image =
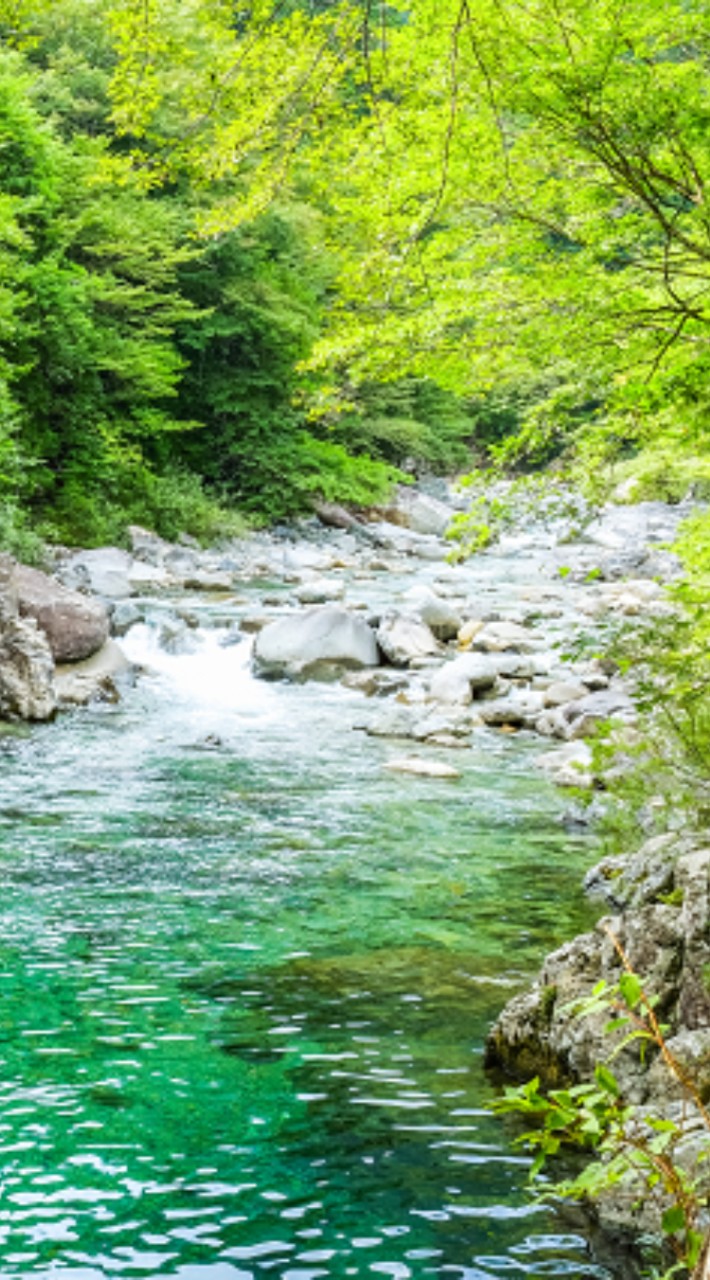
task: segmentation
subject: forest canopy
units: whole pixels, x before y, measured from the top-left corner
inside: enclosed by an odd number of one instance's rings
[[[1,438],[8,538],[27,515],[50,535],[90,541],[117,535],[128,518],[166,530],[219,524],[215,501],[273,520],[323,495],[363,503],[381,500],[398,472],[454,471],[477,461],[527,468],[574,459],[589,471],[635,467],[640,491],[674,498],[707,482],[706,418],[710,369],[707,344],[710,241],[706,190],[710,164],[707,71],[710,21],[707,4],[640,0],[398,0],[394,3],[278,0],[241,5],[203,0],[15,0],[0,4],[0,117],[3,131],[0,263]]]

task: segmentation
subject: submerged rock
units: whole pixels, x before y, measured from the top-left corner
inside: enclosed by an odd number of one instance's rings
[[[383,767],[391,771],[435,778],[450,779],[455,779],[461,776],[458,770],[451,766],[439,761],[425,759],[421,757],[412,756],[408,757],[400,757],[386,762]]]

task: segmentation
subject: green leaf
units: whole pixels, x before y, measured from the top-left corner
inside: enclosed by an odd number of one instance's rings
[[[686,1213],[680,1205],[673,1205],[664,1212],[662,1218],[662,1229],[664,1233],[670,1235],[684,1231],[686,1226]]]
[[[615,1097],[620,1096],[620,1089],[615,1076],[607,1067],[602,1064],[598,1064],[595,1068],[595,1077],[600,1087],[607,1093]]]
[[[619,988],[621,995],[628,1007],[632,1010],[636,1008],[643,994],[642,986],[638,977],[634,973],[623,972],[619,979]]]

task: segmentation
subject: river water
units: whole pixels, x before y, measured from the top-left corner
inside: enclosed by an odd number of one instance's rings
[[[0,861],[3,885],[0,984],[2,1194],[0,1198],[0,1277],[106,1280],[110,1277],[195,1280],[306,1279],[321,1277],[602,1278],[611,1274],[591,1262],[584,1238],[563,1229],[525,1194],[527,1159],[489,1109],[494,1090],[481,1068],[485,1030],[504,1001],[529,978],[545,952],[589,922],[578,883],[591,849],[559,823],[563,802],[532,764],[540,742],[481,730],[469,751],[437,751],[463,774],[454,782],[403,776],[382,768],[402,747],[359,732],[365,698],[338,685],[267,685],[250,675],[248,641],[226,645],[229,608],[206,606],[190,652],[174,656],[159,649],[157,627],[137,626],[125,643],[150,669],[119,705],[83,710],[3,742]]]

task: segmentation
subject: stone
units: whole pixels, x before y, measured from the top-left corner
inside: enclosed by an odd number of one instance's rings
[[[584,532],[585,540],[608,550],[627,552],[632,548],[644,549],[648,543],[672,542],[679,523],[687,512],[678,507],[657,501],[648,501],[632,505],[620,505],[608,504],[598,518],[589,523]]]
[[[110,629],[113,636],[123,636],[135,625],[143,620],[144,616],[140,608],[131,601],[121,601],[112,608],[110,619]]]
[[[453,510],[445,503],[420,491],[400,488],[397,494],[397,500],[395,509],[396,521],[415,533],[439,537],[443,536],[454,514]]]
[[[107,547],[78,552],[71,556],[61,566],[57,573],[62,583],[71,589],[87,591],[104,599],[116,600],[128,598],[133,592],[130,576],[132,560],[128,553],[116,547]]]
[[[271,615],[251,613],[245,615],[240,619],[239,626],[242,632],[246,634],[256,634],[262,630],[273,621]]]
[[[155,566],[162,565],[164,558],[172,549],[172,545],[167,542],[154,532],[137,525],[129,525],[127,531],[132,555],[138,559]]]
[[[477,709],[484,723],[493,726],[531,727],[535,723],[542,707],[542,696],[537,690],[513,691],[506,697],[483,701],[477,705]]]
[[[83,705],[95,700],[112,701],[120,700],[120,681],[130,677],[134,669],[117,642],[110,639],[99,651],[83,662],[58,666],[55,675],[55,686],[60,707]]]
[[[395,704],[385,707],[367,723],[362,726],[367,734],[374,737],[399,737],[408,738],[412,736],[412,732],[415,722],[415,715],[411,707]]]
[[[322,572],[330,567],[332,558],[330,553],[319,547],[299,543],[289,545],[283,549],[281,559],[281,567],[288,574],[295,573],[299,575],[308,570]]]
[[[494,687],[498,676],[498,664],[492,657],[475,653],[465,653],[444,664],[434,673],[429,684],[428,697],[435,701],[451,704],[466,705],[472,701],[474,694]]]
[[[610,688],[589,693],[577,701],[565,704],[559,711],[562,727],[563,736],[569,739],[590,736],[602,722],[615,718],[630,719],[634,718],[634,708],[632,700],[623,689]]]
[[[581,683],[560,680],[552,683],[546,688],[543,694],[543,703],[546,708],[554,708],[572,702],[578,701],[586,696],[589,691],[587,687]]]
[[[417,615],[430,629],[436,638],[442,641],[447,641],[456,637],[462,625],[461,615],[452,605],[425,586],[416,586],[405,593],[404,599],[407,609]]]
[[[485,625],[484,620],[479,618],[473,618],[464,622],[457,633],[457,639],[458,647],[462,649],[469,649],[473,641]]]
[[[439,651],[439,645],[430,628],[420,618],[405,614],[389,614],[382,619],[376,633],[378,643],[387,660],[396,666],[408,666],[414,659],[436,655]]]
[[[0,606],[0,718],[17,718],[30,721],[44,721],[52,718],[58,705],[54,685],[54,663],[48,641],[32,619],[23,619]]]
[[[416,741],[429,741],[434,737],[442,734],[453,737],[460,735],[468,736],[470,729],[470,719],[466,712],[462,710],[457,715],[454,711],[446,715],[436,712],[430,712],[421,718],[415,718],[411,731],[411,737]]]
[[[361,692],[367,697],[380,696],[396,693],[407,685],[409,678],[407,672],[395,671],[390,668],[382,668],[376,669],[370,668],[365,670],[348,672],[343,676],[342,683],[345,687]]]
[[[472,641],[472,648],[488,652],[501,652],[511,650],[527,654],[537,648],[536,640],[528,629],[516,623],[507,621],[492,621],[486,623],[482,629],[476,634]]]
[[[548,1084],[592,1078],[596,1062],[607,1060],[616,1047],[613,1069],[625,1100],[647,1104],[667,1115],[670,1101],[681,1096],[677,1078],[656,1053],[640,1054],[636,1040],[619,1049],[625,1030],[607,1032],[608,1009],[578,1017],[574,1004],[587,998],[600,980],[613,989],[624,965],[637,974],[648,997],[656,1000],[656,1014],[666,1027],[666,1044],[707,1101],[710,1097],[710,992],[707,979],[710,963],[710,848],[687,849],[689,841],[666,835],[652,838],[631,858],[606,859],[587,877],[618,903],[616,914],[599,922],[595,930],[577,938],[547,957],[532,989],[508,1003],[490,1034],[487,1051],[489,1064],[525,1078],[539,1073]]]
[[[319,578],[302,584],[294,593],[299,603],[306,605],[324,604],[342,599],[345,593],[345,584],[342,580],[323,578]]]
[[[577,787],[590,790],[594,784],[592,769],[592,752],[587,743],[580,741],[567,744],[553,751],[544,753],[536,758],[536,763],[551,779],[557,785],[563,787]]]
[[[398,772],[433,778],[450,779],[455,779],[461,776],[459,771],[452,766],[439,761],[425,759],[415,756],[410,757],[402,757],[387,761],[383,767],[388,770]]]
[[[374,633],[363,619],[338,606],[329,605],[282,617],[269,623],[258,632],[254,645],[253,664],[257,675],[269,678],[305,678],[317,674],[319,666],[326,663],[338,668],[357,668],[378,666],[380,658]]]
[[[330,528],[350,529],[359,524],[356,518],[341,505],[324,501],[315,501],[313,505],[313,509],[321,523]]]
[[[80,661],[89,657],[103,646],[109,635],[109,616],[104,604],[68,589],[43,572],[18,564],[14,570],[13,577],[19,612],[22,617],[32,618],[46,637],[54,660],[58,663]]]
[[[681,848],[678,836],[672,833],[663,833],[648,840],[630,856],[617,855],[606,857],[590,869],[585,878],[584,887],[588,893],[603,897],[612,908],[617,911],[659,901],[662,895],[671,894],[675,883],[675,864]]]
[[[189,572],[183,579],[183,585],[186,590],[190,590],[207,593],[230,593],[234,584],[233,575],[229,573],[198,568]]]

